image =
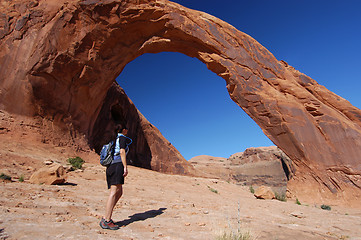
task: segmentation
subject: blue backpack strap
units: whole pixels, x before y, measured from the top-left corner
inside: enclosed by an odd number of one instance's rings
[[[113,150],[113,154],[114,156],[119,155],[119,151],[118,153],[115,152],[117,144],[119,145],[119,137],[120,137],[118,134],[114,142]]]
[[[123,134],[118,134],[117,139],[118,141],[119,137],[124,137],[129,140],[129,143],[126,142],[126,149],[125,147],[126,155],[129,151],[129,145],[132,144],[132,139],[128,137]],[[118,144],[119,146],[119,143]]]

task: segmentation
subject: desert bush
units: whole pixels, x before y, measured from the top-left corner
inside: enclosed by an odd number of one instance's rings
[[[252,194],[256,193],[255,192],[255,191],[252,185],[251,187],[250,185],[249,189]]]
[[[78,157],[74,157],[76,158],[70,158],[67,160],[71,165],[72,166],[71,170],[81,169],[84,162],[85,162],[82,158]]]
[[[296,198],[296,204],[301,205],[300,200],[299,202],[298,198]]]
[[[7,180],[11,180],[11,177],[3,173],[0,174],[0,179]]]
[[[321,207],[321,209],[326,210],[331,210],[331,207],[328,205],[322,204]]]
[[[21,175],[19,178],[19,182],[24,182],[24,175]]]
[[[276,192],[275,193],[275,198],[280,201],[286,202],[287,200],[285,193],[280,194]]]
[[[208,186],[207,186],[210,191],[215,193],[218,194],[218,191],[217,190],[212,188]]]

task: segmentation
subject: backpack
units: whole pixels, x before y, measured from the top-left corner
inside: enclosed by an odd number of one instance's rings
[[[111,164],[113,160],[114,148],[114,141],[111,141],[107,144],[103,145],[103,146],[100,153],[100,163],[101,165],[106,167],[110,165]]]

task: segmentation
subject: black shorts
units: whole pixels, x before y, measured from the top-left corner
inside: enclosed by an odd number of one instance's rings
[[[124,167],[122,163],[121,162],[119,163],[115,163],[110,165],[106,170],[106,176],[108,188],[109,190],[111,185],[124,184],[124,175],[123,177],[124,171]]]

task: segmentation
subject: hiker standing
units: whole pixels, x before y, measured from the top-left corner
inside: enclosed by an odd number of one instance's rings
[[[116,138],[114,151],[114,155],[112,163],[107,167],[106,172],[106,177],[108,188],[110,192],[106,205],[105,216],[101,219],[100,226],[104,229],[108,229],[115,230],[119,229],[119,226],[115,224],[111,218],[112,216],[113,210],[116,204],[122,195],[123,191],[122,185],[124,184],[124,178],[127,176],[128,172],[126,157],[126,155],[129,149],[128,145],[130,145],[132,141],[130,138],[126,137],[128,130],[126,127],[116,126]]]

